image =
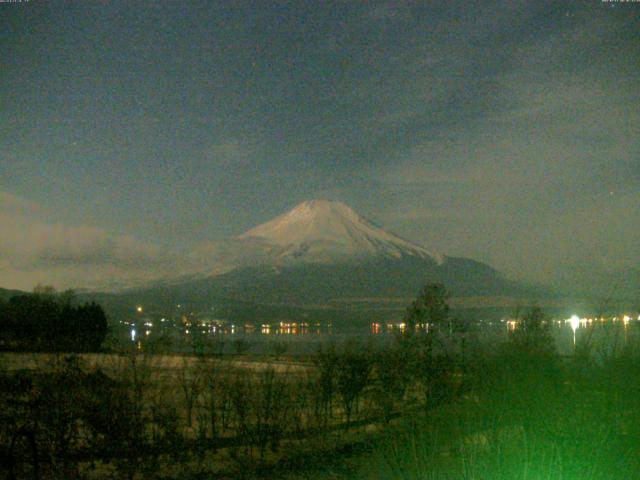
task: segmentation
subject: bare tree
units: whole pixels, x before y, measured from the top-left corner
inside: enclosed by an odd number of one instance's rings
[[[289,402],[289,392],[282,374],[278,374],[273,367],[269,366],[265,371],[260,372],[252,388],[253,392],[251,406],[252,420],[250,430],[251,441],[258,447],[260,461],[264,461],[265,451],[269,444],[274,452],[278,449],[280,439],[284,433]]]
[[[405,393],[410,381],[410,373],[408,370],[410,364],[409,357],[409,352],[400,345],[396,345],[393,347],[382,349],[375,354],[374,359],[374,377],[375,393],[374,397],[375,401],[382,411],[385,422],[389,422],[394,414],[395,406],[403,400]]]
[[[186,412],[188,428],[193,426],[193,410],[201,390],[200,371],[193,366],[192,359],[186,357],[182,357],[181,367],[178,370],[177,376],[179,387],[183,397]]]
[[[248,454],[252,454],[252,447],[250,433],[250,421],[251,397],[256,393],[252,391],[250,381],[246,375],[238,374],[231,376],[227,391],[232,408],[233,418],[233,422],[237,436],[244,440]]]
[[[360,398],[362,393],[369,383],[372,363],[369,353],[365,350],[346,345],[344,350],[339,357],[337,372],[337,388],[342,400],[342,404],[346,418],[346,428],[349,429],[354,409],[357,413]]]
[[[337,371],[339,367],[339,360],[334,345],[330,344],[328,347],[319,349],[313,360],[315,364],[317,373],[316,408],[316,415],[325,426],[328,422],[332,415],[333,398],[336,386]]]
[[[214,440],[217,438],[219,429],[218,422],[218,418],[220,414],[219,410],[223,399],[223,392],[222,375],[220,362],[218,360],[205,362],[201,364],[201,373],[204,396],[204,408],[205,414],[203,419],[208,425],[211,439]]]

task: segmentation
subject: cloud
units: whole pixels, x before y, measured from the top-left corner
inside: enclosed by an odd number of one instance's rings
[[[37,283],[53,284],[60,288],[76,287],[87,288],[97,288],[116,285],[127,286],[157,278],[176,275],[180,264],[175,254],[155,245],[142,242],[131,236],[113,234],[101,228],[86,226],[72,226],[53,222],[40,218],[46,210],[39,205],[6,192],[0,192],[0,223],[2,227],[0,234],[0,286],[29,289]]]
[[[9,193],[0,190],[0,212],[19,214],[30,214],[37,213],[35,214],[43,213],[45,210],[38,204]]]
[[[442,251],[479,258],[489,262],[513,276],[545,282],[568,278],[566,271],[579,269],[597,274],[628,269],[640,255],[635,227],[640,221],[640,145],[637,127],[640,123],[636,87],[638,74],[629,68],[635,57],[627,48],[608,58],[601,46],[607,42],[619,46],[620,27],[613,18],[591,18],[548,33],[539,33],[514,46],[513,54],[484,73],[493,92],[485,101],[471,100],[479,109],[460,108],[464,116],[448,110],[451,119],[431,129],[432,120],[444,118],[436,97],[427,98],[420,109],[415,102],[407,102],[407,110],[389,118],[398,125],[425,120],[423,134],[408,136],[409,141],[383,164],[370,167],[371,175],[379,181],[386,197],[391,198],[382,214],[390,227]],[[476,80],[471,76],[454,88]],[[468,62],[452,58],[451,65]],[[435,104],[435,117],[428,115]],[[472,90],[481,93],[476,85]]]
[[[408,21],[412,19],[411,10],[407,2],[401,1],[397,1],[393,2],[387,2],[375,5],[369,9],[365,10],[364,15],[363,14],[365,20],[370,20],[376,22],[392,21],[397,22]]]
[[[242,144],[236,140],[229,140],[215,144],[211,147],[208,152],[215,165],[221,167],[245,166],[251,159],[251,150],[246,145]]]

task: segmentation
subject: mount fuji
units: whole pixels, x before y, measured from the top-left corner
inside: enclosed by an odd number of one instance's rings
[[[130,292],[138,298],[162,298],[168,302],[205,304],[217,300],[265,305],[328,307],[338,305],[389,302],[407,302],[427,282],[441,282],[456,296],[478,296],[511,295],[519,292],[522,288],[491,267],[478,261],[439,254],[378,227],[340,201],[310,200],[299,204],[291,210],[236,237],[222,242],[209,242],[198,247],[191,255],[191,264],[199,266],[189,275]]]

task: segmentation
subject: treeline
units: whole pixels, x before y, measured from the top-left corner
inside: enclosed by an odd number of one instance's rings
[[[101,306],[95,303],[78,304],[72,291],[57,293],[52,287],[36,287],[32,293],[12,297],[5,303],[0,300],[0,346],[3,350],[36,351],[53,351],[86,352],[99,350],[108,330],[107,318]]]

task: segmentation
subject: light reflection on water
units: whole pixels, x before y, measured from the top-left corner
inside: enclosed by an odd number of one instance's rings
[[[575,332],[576,347],[574,347],[573,338],[573,331],[570,325],[567,323],[552,329],[552,334],[559,352],[563,355],[569,355],[573,353],[575,348],[581,348],[589,344],[593,349],[604,353],[623,348],[632,344],[637,344],[640,340],[640,322],[634,321],[605,320],[605,321],[581,322]]]

